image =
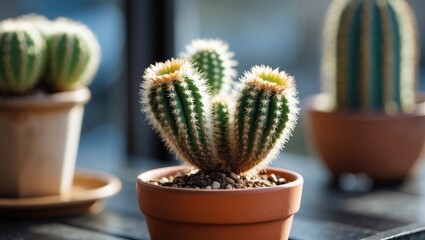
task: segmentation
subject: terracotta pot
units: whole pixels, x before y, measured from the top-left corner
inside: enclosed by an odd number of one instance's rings
[[[417,106],[414,112],[410,114],[403,114],[389,115],[381,113],[343,111],[329,111],[329,99],[324,95],[317,95],[308,99],[304,105],[305,125],[313,148],[329,169],[337,177],[345,172],[354,173],[362,173],[366,174],[376,181],[390,181],[403,179],[412,172],[424,149],[425,143],[425,102],[421,101]]]
[[[83,115],[84,105],[90,98],[90,92],[86,87],[78,90],[60,93],[19,97],[0,97],[0,151],[1,155],[0,162],[0,197],[29,197],[61,194],[70,190],[72,183]]]
[[[287,239],[290,231],[293,215],[299,210],[303,183],[303,179],[299,174],[289,171],[268,167],[267,172],[278,174],[291,182],[287,184],[274,187],[254,189],[209,190],[182,189],[158,186],[145,182],[151,179],[156,179],[166,176],[174,175],[178,172],[187,170],[187,167],[179,167],[170,167],[157,169],[146,172],[138,176],[136,185],[140,210],[145,214],[150,235],[152,240],[161,239],[208,240],[263,239],[271,240],[278,239]]]

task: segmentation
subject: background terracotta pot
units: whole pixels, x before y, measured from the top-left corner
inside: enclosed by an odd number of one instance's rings
[[[421,101],[413,113],[409,114],[399,114],[391,116],[381,113],[339,111],[329,111],[329,99],[324,95],[317,95],[308,99],[304,105],[305,126],[314,149],[332,173],[337,176],[345,172],[356,173],[365,173],[377,181],[384,181],[399,180],[407,176],[412,172],[424,149],[425,143],[425,102]]]
[[[174,175],[178,172],[188,169],[181,166],[179,167],[170,167],[157,169],[146,172],[138,176],[136,184],[140,210],[145,214],[151,239],[172,239],[199,240],[218,239],[222,240],[231,239],[266,239],[270,240],[277,239],[287,239],[290,231],[293,215],[299,210],[303,183],[303,179],[298,173],[268,167],[267,172],[278,174],[292,182],[275,187],[254,189],[212,190],[178,189],[176,188],[157,186],[145,182],[150,179],[156,179],[166,176]]]
[[[68,191],[72,184],[84,108],[84,104],[90,99],[90,92],[86,87],[79,90],[52,94],[18,97],[0,97],[0,151],[1,155],[0,162],[0,197],[23,197],[53,195],[60,194]]]

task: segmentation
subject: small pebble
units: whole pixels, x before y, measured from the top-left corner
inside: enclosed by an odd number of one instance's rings
[[[219,189],[221,186],[219,182],[215,181],[213,181],[211,185],[212,189]]]
[[[233,189],[233,186],[229,184],[228,184],[224,187],[227,189]]]
[[[238,181],[240,178],[240,176],[233,172],[232,173],[231,171],[230,176],[233,180]]]
[[[230,184],[236,183],[235,182],[232,178],[226,177],[225,176],[225,181]]]
[[[166,177],[162,177],[160,180],[160,182],[164,183],[168,183],[169,181],[170,180]]]
[[[267,179],[271,182],[278,182],[278,180],[275,174],[274,175],[273,173],[269,175]]]
[[[212,189],[211,186],[207,186],[204,188],[208,190]]]

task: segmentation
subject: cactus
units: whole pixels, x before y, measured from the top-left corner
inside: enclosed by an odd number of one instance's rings
[[[185,57],[191,60],[195,66],[204,76],[208,80],[208,84],[213,95],[224,94],[228,92],[231,84],[230,84],[236,76],[236,72],[234,68],[237,64],[237,62],[231,58],[234,56],[233,52],[230,52],[227,44],[220,40],[212,40],[198,39],[191,42],[191,44],[186,46],[186,53],[181,54]]]
[[[46,83],[49,87],[60,91],[73,89],[79,84],[88,85],[99,67],[100,57],[100,49],[99,44],[91,31],[83,24],[62,18],[59,18],[53,23],[54,31],[49,39],[48,46],[48,52],[49,68],[48,75],[45,79]]]
[[[336,1],[331,5],[325,25],[324,36],[324,53],[322,69],[325,90],[331,93],[335,99],[336,108],[361,109],[375,111],[385,111],[389,113],[397,111],[409,112],[415,104],[415,82],[418,56],[415,21],[411,10],[406,1],[402,0],[353,0],[349,1]]]
[[[165,62],[152,65],[145,70],[140,94],[142,106],[150,123],[159,134],[170,150],[174,152],[178,158],[204,171],[232,171],[236,173],[246,172],[269,161],[274,158],[287,140],[295,124],[298,113],[295,84],[293,78],[278,70],[263,66],[256,66],[249,72],[244,75],[238,95],[234,97],[215,96],[213,99],[208,91],[207,80],[199,73],[188,59],[172,59]],[[236,107],[230,107],[235,105],[232,99],[237,99]]]
[[[23,94],[31,90],[39,81],[44,71],[46,52],[46,43],[38,31],[30,25],[23,22],[11,20],[5,20],[0,25],[0,91],[5,94]]]

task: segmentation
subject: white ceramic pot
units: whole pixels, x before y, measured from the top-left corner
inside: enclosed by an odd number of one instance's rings
[[[68,192],[72,186],[84,107],[90,98],[90,92],[86,87],[79,90],[50,94],[44,94],[22,97],[0,97],[0,197],[30,197],[62,194]]]

